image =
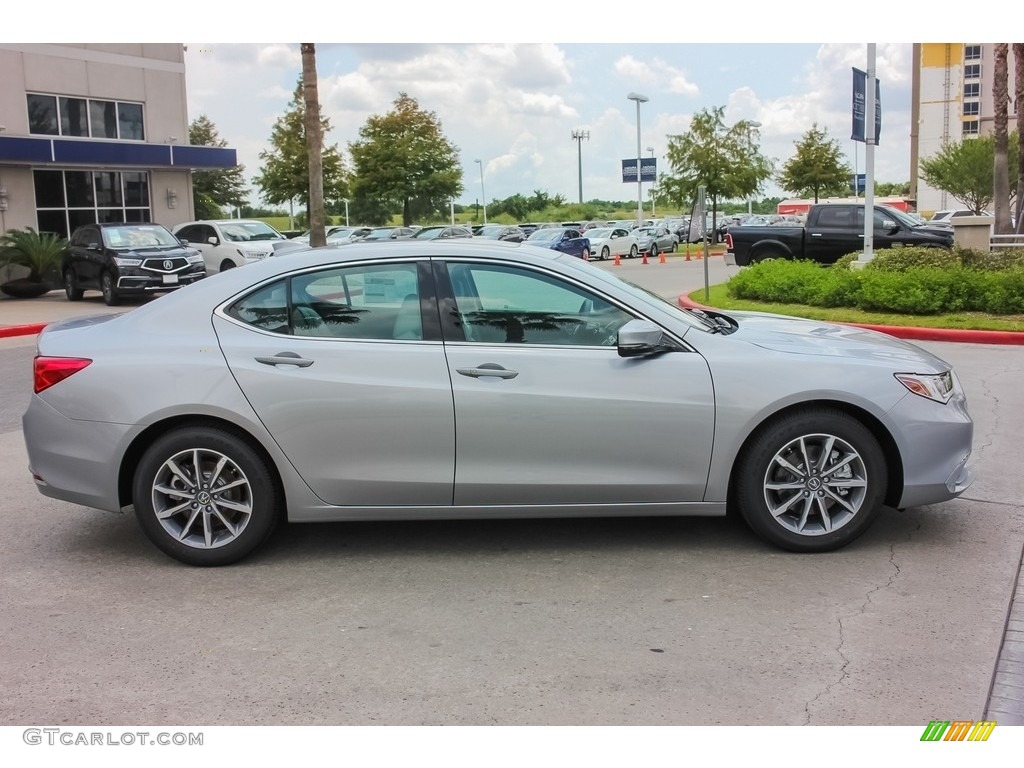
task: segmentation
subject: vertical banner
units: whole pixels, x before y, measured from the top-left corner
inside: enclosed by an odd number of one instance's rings
[[[704,197],[698,193],[698,195],[694,202],[690,219],[687,243],[698,243],[704,241],[705,237],[706,219],[706,212],[704,208]]]
[[[852,133],[851,138],[856,141],[866,142],[866,83],[867,75],[865,71],[853,67],[852,116]],[[875,78],[875,127],[873,144],[877,146],[879,142],[881,124],[880,79]]]

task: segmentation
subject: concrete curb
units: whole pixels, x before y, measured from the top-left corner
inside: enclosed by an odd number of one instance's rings
[[[890,326],[856,323],[839,323],[886,333],[892,336],[908,340],[1007,345],[1024,345],[1024,332],[944,329],[904,326]],[[685,294],[678,297],[678,303],[682,308],[715,309],[693,301]]]
[[[0,338],[30,335],[35,335],[39,333],[46,327],[47,323],[32,324],[0,327]]]

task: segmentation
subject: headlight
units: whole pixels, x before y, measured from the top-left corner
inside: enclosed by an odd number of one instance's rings
[[[186,259],[189,264],[193,264],[200,263],[204,261],[203,257],[201,253],[197,253],[192,255],[187,255]]]
[[[242,256],[242,258],[249,261],[262,260],[266,258],[268,254],[261,251],[247,251],[240,249],[236,249],[238,253]]]
[[[928,374],[898,373],[894,375],[905,387],[913,393],[944,404],[949,402],[953,395],[959,391],[959,383],[951,370],[938,374]]]
[[[112,257],[113,262],[119,267],[134,267],[141,266],[144,260],[140,259],[133,259],[121,257]]]

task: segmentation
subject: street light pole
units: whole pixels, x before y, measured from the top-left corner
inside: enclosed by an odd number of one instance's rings
[[[637,120],[636,118],[637,132],[637,191],[638,195],[637,212],[637,217],[638,227],[643,225],[642,189],[641,174],[641,131],[640,108],[641,103],[649,101],[648,97],[638,93],[632,92],[627,95],[628,99],[636,102]]]
[[[578,130],[572,130],[572,139],[576,141],[578,145],[578,157],[579,191],[579,204],[583,204],[582,168],[581,143],[583,139],[589,140],[590,136],[589,131]]]
[[[483,203],[483,222],[485,226],[487,224],[487,220],[486,197],[484,189],[484,175],[482,161],[477,158],[474,162],[479,165],[480,171],[481,195]]]
[[[652,199],[652,219],[656,218],[655,204],[655,200],[656,188],[654,183],[652,183],[651,191],[650,191]],[[650,146],[646,148],[651,154],[652,158],[656,157],[654,148]]]
[[[349,202],[350,202],[348,198],[344,198],[343,201],[345,205],[345,222],[346,226],[349,226]]]
[[[747,125],[748,145],[751,151],[753,150],[753,146],[751,132],[753,130],[762,127],[762,123],[757,121],[748,121]],[[752,196],[748,198],[748,216],[752,216]]]

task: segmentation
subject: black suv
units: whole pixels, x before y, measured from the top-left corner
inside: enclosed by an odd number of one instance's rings
[[[199,251],[184,244],[162,225],[150,223],[118,223],[85,224],[73,232],[68,249],[63,253],[61,268],[66,295],[70,301],[79,301],[87,288],[100,290],[107,305],[118,305],[123,296],[136,296],[172,290],[191,283],[206,276],[203,256]]]

